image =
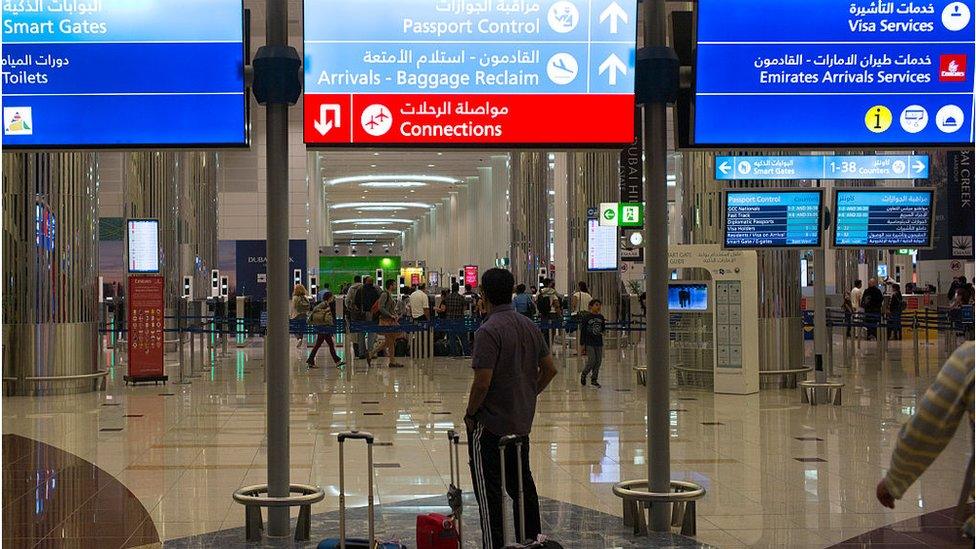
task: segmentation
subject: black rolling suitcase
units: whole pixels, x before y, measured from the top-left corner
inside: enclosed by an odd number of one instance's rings
[[[522,446],[522,437],[515,435],[508,435],[500,438],[499,443],[501,482],[502,487],[507,487],[505,461],[505,455],[506,447],[510,444],[514,444],[517,457],[516,461],[517,465],[518,493],[519,531],[515,543],[506,544],[505,549],[563,549],[561,544],[542,535],[535,540],[526,540],[524,529],[525,524],[523,490],[521,450]],[[504,488],[501,507],[503,540],[508,539],[507,530],[507,522],[505,515]]]

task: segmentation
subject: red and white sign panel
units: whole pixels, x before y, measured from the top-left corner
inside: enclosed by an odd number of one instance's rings
[[[128,281],[127,306],[128,376],[135,379],[164,375],[164,278],[160,276],[129,276]]]
[[[634,72],[636,52],[636,0],[356,0],[305,0],[305,69],[304,134],[308,145],[412,145],[465,144],[484,146],[540,145],[621,146],[634,141]]]

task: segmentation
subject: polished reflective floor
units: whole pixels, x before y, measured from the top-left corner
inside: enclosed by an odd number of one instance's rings
[[[199,375],[181,386],[176,354],[167,355],[170,385],[124,387],[125,364],[109,350],[102,355],[112,374],[106,393],[40,398],[4,397],[3,546],[130,547],[162,541],[165,546],[243,546],[243,510],[230,496],[241,485],[266,482],[263,348],[258,339],[210,354]],[[796,389],[769,389],[750,396],[714,395],[705,387],[674,385],[671,394],[671,460],[673,477],[703,484],[709,493],[699,502],[697,542],[723,547],[825,547],[851,540],[854,546],[920,546],[938,538],[924,538],[926,525],[952,535],[951,509],[956,504],[973,443],[964,429],[892,512],[876,503],[873,489],[886,468],[895,436],[944,358],[937,345],[921,346],[917,374],[913,342],[891,342],[883,358],[873,342],[845,354],[838,338],[834,354],[835,371],[846,383],[842,406],[802,405]],[[342,371],[326,366],[328,359],[320,354],[318,371],[303,366],[307,350],[291,347],[291,369],[291,481],[323,486],[327,498],[312,509],[318,534],[328,532],[338,505],[336,432],[353,428],[372,431],[377,437],[375,472],[377,502],[384,506],[381,534],[401,537],[412,547],[412,523],[404,514],[423,512],[445,492],[448,478],[446,431],[461,424],[470,377],[467,360],[446,358],[396,369],[359,363]],[[621,506],[609,488],[619,480],[646,477],[644,388],[636,383],[630,354],[609,350],[601,376],[602,389],[579,386],[577,358],[559,359],[560,374],[541,399],[532,436],[532,465],[539,491],[554,515],[589,517],[620,516]],[[552,535],[569,547],[670,546],[684,540],[634,540],[622,527],[620,537],[584,538],[578,523],[552,520]],[[352,505],[365,505],[365,460],[361,448],[348,448],[347,487]],[[884,526],[896,534],[865,534]],[[106,506],[115,509],[107,519],[99,511]],[[469,503],[469,519],[477,512]]]

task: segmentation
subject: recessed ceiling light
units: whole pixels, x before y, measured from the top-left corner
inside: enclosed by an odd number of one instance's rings
[[[438,157],[439,156],[441,156],[444,154],[441,152],[437,152]]]
[[[334,234],[341,235],[341,234],[356,235],[374,235],[393,234],[402,235],[402,231],[391,229],[365,229],[361,230],[357,229],[346,229],[334,231]]]
[[[376,168],[377,166],[377,164],[371,164],[371,168]]]
[[[422,187],[427,186],[427,184],[422,182],[369,182],[367,183],[360,183],[360,187],[385,188],[399,188]]]
[[[411,223],[412,221],[408,219],[398,218],[392,218],[388,219],[384,218],[353,218],[349,219],[333,220],[333,224],[380,224],[401,223]]]
[[[375,152],[374,151],[373,156],[379,156],[380,154],[379,152]]]
[[[379,175],[367,175],[343,177],[332,179],[326,182],[330,186],[353,183],[384,182],[416,182],[433,183],[454,184],[459,182],[457,179],[443,176],[423,175],[408,175],[383,174]]]
[[[427,209],[431,207],[430,204],[418,202],[345,202],[330,205],[330,209],[348,209],[353,208],[368,211],[395,211],[394,208],[414,208]]]
[[[428,167],[431,168],[435,167],[435,164],[428,164]]]

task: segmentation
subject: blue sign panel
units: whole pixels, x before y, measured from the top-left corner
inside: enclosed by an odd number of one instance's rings
[[[854,0],[850,2],[810,2],[774,0],[699,0],[697,18],[697,53],[694,143],[705,146],[778,145],[965,144],[974,142],[973,108],[974,104],[974,1],[891,2],[882,0]]]
[[[237,240],[236,245],[236,295],[245,295],[257,302],[264,301],[266,297],[266,279],[267,273],[266,240]],[[302,271],[304,280],[307,273],[307,263],[306,259],[307,247],[307,241],[292,239],[289,243],[289,274],[297,269]]]
[[[524,143],[578,143],[601,144],[632,142],[636,49],[637,1],[624,0],[305,0],[305,141],[310,144],[391,143],[401,144],[476,143],[480,145]]]
[[[927,179],[929,175],[929,155],[877,155],[855,156],[715,156],[715,176],[717,180],[796,180],[819,179]]]
[[[220,146],[246,145],[246,100],[244,84],[243,9],[242,0],[7,0],[2,3],[3,146],[7,147]]]
[[[929,189],[917,189],[901,190],[897,189],[835,190],[834,247],[923,248],[931,245],[933,203],[933,192]]]
[[[765,248],[817,248],[821,246],[822,228],[822,190],[782,190],[768,191],[726,190],[725,195],[725,226],[724,247],[742,249]]]

